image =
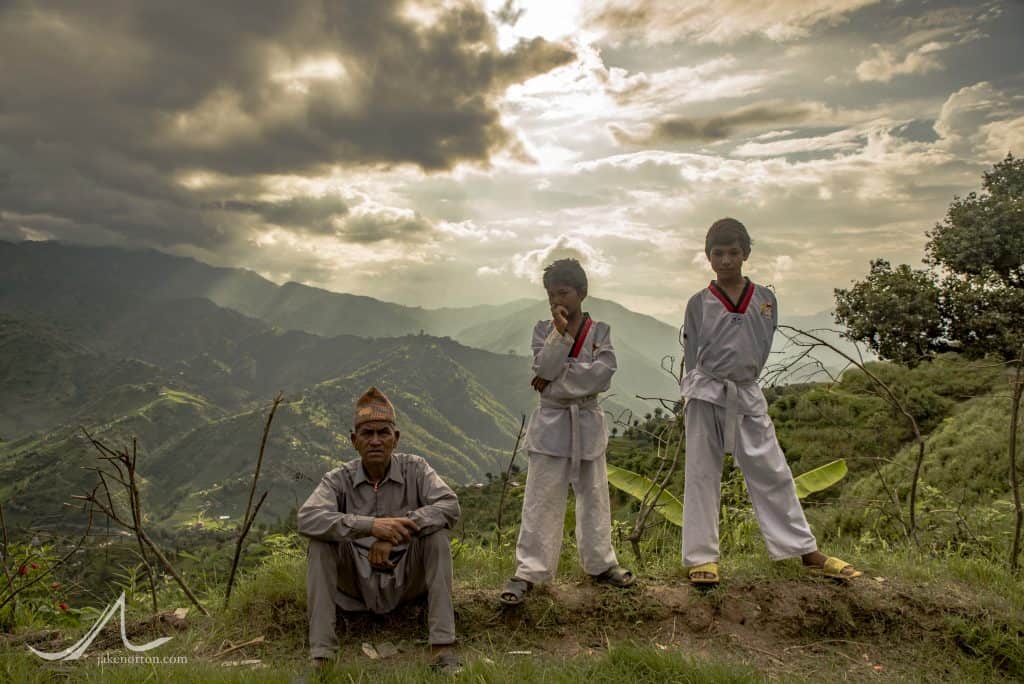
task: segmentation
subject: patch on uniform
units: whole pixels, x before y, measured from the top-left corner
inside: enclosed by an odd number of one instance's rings
[[[771,302],[765,302],[760,305],[760,311],[761,315],[768,318],[772,318],[773,306]]]

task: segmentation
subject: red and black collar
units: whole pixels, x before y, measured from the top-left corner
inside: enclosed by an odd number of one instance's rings
[[[592,325],[592,320],[589,314],[584,311],[582,320],[573,345],[569,352],[569,358],[577,358],[582,349],[583,343],[589,332]]]
[[[746,312],[753,295],[755,287],[749,278],[745,278],[746,283],[739,297],[738,303],[734,303],[724,291],[718,287],[714,281],[711,281],[708,287],[711,292],[725,307],[730,313],[737,313],[742,314]]]

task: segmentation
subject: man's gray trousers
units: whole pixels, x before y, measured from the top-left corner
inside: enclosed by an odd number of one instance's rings
[[[336,543],[311,540],[308,548],[307,595],[311,656],[315,658],[331,658],[337,653],[336,608],[348,611],[369,611],[379,614],[389,613],[400,605],[427,593],[429,641],[433,646],[455,643],[454,612],[452,598],[453,574],[452,558],[447,530],[442,529],[430,534],[414,538],[408,544],[395,547],[391,556],[395,565],[394,571],[382,572],[371,567],[366,553],[372,538]]]

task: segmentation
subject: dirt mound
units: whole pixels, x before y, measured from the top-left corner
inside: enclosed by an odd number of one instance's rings
[[[945,585],[937,587],[866,578],[847,584],[824,579],[793,578],[730,582],[710,590],[698,590],[681,581],[666,583],[642,581],[632,590],[618,590],[587,581],[558,583],[533,589],[522,606],[507,608],[497,602],[497,590],[457,587],[455,601],[457,625],[462,643],[483,653],[496,649],[561,657],[590,653],[624,641],[648,642],[659,648],[740,659],[773,674],[814,674],[823,662],[833,669],[839,664],[870,676],[880,673],[897,674],[903,654],[913,650],[918,661],[923,644],[938,654],[955,652],[988,659],[1015,676],[1021,658],[1001,650],[1024,641],[1024,616],[982,607],[963,586]],[[339,638],[346,648],[357,649],[362,642],[388,641],[402,645],[405,652],[426,638],[425,601],[383,616],[347,612],[339,615]],[[266,637],[288,632],[304,634],[305,623],[295,619],[294,624],[274,623]],[[973,638],[957,625],[988,625],[989,636]]]
[[[983,599],[956,582],[928,585],[866,577],[848,584],[803,577],[731,581],[711,590],[696,589],[681,581],[642,580],[631,590],[614,589],[588,581],[562,582],[535,588],[520,607],[502,607],[497,599],[498,590],[457,585],[455,600],[457,627],[463,649],[482,657],[510,654],[553,659],[599,654],[616,645],[630,642],[697,657],[746,663],[773,677],[817,677],[838,672],[852,680],[886,677],[920,679],[924,665],[931,680],[955,679],[961,670],[949,665],[959,658],[992,664],[1008,677],[1024,677],[1024,616],[1014,609]],[[244,643],[258,635],[264,637],[257,647],[245,650],[247,656],[303,661],[307,653],[305,611],[301,595],[284,593],[269,600],[243,602],[219,618],[189,617],[190,653],[201,660],[214,659],[227,645]],[[344,662],[359,662],[366,642],[396,646],[395,664],[425,658],[426,604],[422,601],[382,616],[365,613],[339,613],[338,629]],[[178,633],[174,626],[150,619],[129,626],[130,637]],[[96,642],[96,648],[119,647],[120,635],[108,627]],[[41,637],[55,647],[67,640],[51,633]]]

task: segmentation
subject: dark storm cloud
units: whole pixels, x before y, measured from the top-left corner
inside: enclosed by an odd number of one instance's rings
[[[345,216],[349,209],[347,203],[340,197],[329,195],[317,197],[295,197],[280,201],[238,200],[227,200],[204,203],[203,209],[254,214],[260,216],[265,222],[278,226],[303,229],[309,232],[329,234],[337,232],[332,220]]]
[[[217,198],[177,183],[178,175],[202,170],[254,188],[263,174],[311,173],[338,166],[387,166],[411,163],[427,170],[447,169],[462,161],[486,163],[493,152],[516,142],[500,123],[494,100],[508,85],[572,60],[570,50],[541,40],[523,42],[506,54],[497,49],[495,28],[482,8],[468,4],[437,10],[425,2],[430,22],[396,0],[182,2],[170,3],[109,0],[105,2],[0,2],[0,167],[9,173],[0,183],[0,209],[25,217],[47,217],[96,226],[159,245],[186,243],[211,246],[224,242],[224,214],[204,209]],[[275,224],[322,230],[325,220],[345,212],[344,204],[330,208],[311,200],[279,205],[254,202],[246,211]],[[329,74],[302,72],[303,65],[318,61],[333,66]]]
[[[432,230],[432,225],[417,214],[406,215],[396,214],[366,214],[351,217],[342,225],[341,232],[349,242],[369,244],[385,240],[408,241],[421,239]]]
[[[267,224],[298,230],[308,234],[334,236],[353,243],[371,243],[387,240],[404,242],[421,240],[433,232],[433,224],[415,212],[378,207],[374,208],[357,207],[356,212],[351,212],[347,203],[341,197],[328,195],[319,197],[298,197],[280,201],[240,200],[222,200],[205,203],[203,207],[206,211],[255,215]]]
[[[50,235],[71,239],[92,237],[104,241],[120,241],[140,245],[151,244],[168,246],[187,243],[208,246],[224,244],[226,231],[198,211],[194,200],[186,189],[168,181],[152,164],[105,149],[90,149],[65,141],[27,140],[19,147],[0,137],[0,167],[6,171],[0,179],[0,209],[22,217],[18,223]]]
[[[499,23],[511,26],[514,26],[525,13],[525,9],[517,7],[515,0],[507,0],[503,4],[494,14],[495,19]]]
[[[803,122],[820,111],[820,106],[808,104],[794,104],[778,102],[766,102],[745,106],[723,114],[707,117],[688,118],[684,117],[671,117],[660,119],[651,126],[650,130],[642,133],[633,133],[616,126],[610,126],[612,134],[620,144],[642,145],[683,141],[707,142],[728,139],[739,130]]]

